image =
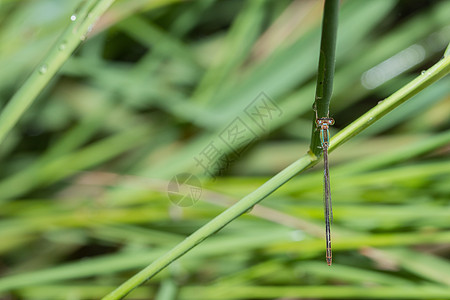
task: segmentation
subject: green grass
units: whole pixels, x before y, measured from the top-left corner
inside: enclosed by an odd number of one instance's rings
[[[439,1],[415,7],[393,1],[347,1],[342,4],[337,38],[336,69],[330,114],[337,122],[332,128],[331,181],[335,222],[332,228],[334,253],[332,268],[326,266],[322,200],[322,169],[316,156],[308,155],[319,46],[322,4],[311,1],[116,1],[82,42],[80,38],[111,1],[3,1],[0,5],[0,97],[3,107],[0,113],[0,238],[1,268],[0,295],[14,299],[97,299],[105,296],[148,265],[152,271],[141,277],[140,282],[194,246],[198,245],[130,294],[133,299],[272,299],[284,298],[385,299],[449,299],[449,179],[450,162],[448,158],[450,97],[449,57],[442,58],[449,42],[449,1]],[[181,171],[196,174],[202,179],[203,197],[193,206],[182,208],[172,205],[167,196],[168,181]],[[372,90],[364,87],[365,71],[400,53],[411,66]],[[248,149],[236,156],[219,137],[237,116],[259,136]],[[234,161],[212,181],[204,177],[195,160],[211,141]],[[263,91],[283,112],[272,117],[267,128],[258,127],[245,112],[245,108]],[[76,11],[89,17],[76,25],[69,18]],[[390,60],[382,72],[395,72],[399,65]],[[78,37],[70,26],[81,26]],[[69,48],[58,48],[67,37]]]

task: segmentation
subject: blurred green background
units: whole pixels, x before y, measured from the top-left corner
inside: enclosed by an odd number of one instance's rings
[[[166,0],[117,0],[16,125],[0,148],[0,291],[1,299],[99,299],[231,205],[308,151],[310,139],[323,2],[310,0],[206,0],[188,1]],[[450,156],[450,76],[434,84],[331,154],[331,179],[334,216],[333,234],[334,266],[326,266],[322,198],[322,170],[320,165],[296,177],[253,209],[190,252],[130,295],[130,299],[450,299]],[[336,121],[331,134],[337,132],[439,60],[450,40],[450,1],[366,1],[348,0],[342,2],[337,45],[335,87],[329,113]],[[0,100],[3,107],[45,55],[68,24],[81,1],[37,0],[0,0]],[[169,181],[180,173],[194,174],[200,180],[201,198],[185,186],[178,192],[196,202],[185,207],[171,203]]]

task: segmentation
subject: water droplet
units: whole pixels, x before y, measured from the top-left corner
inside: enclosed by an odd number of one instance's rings
[[[421,75],[423,75],[427,72],[425,70],[421,72]]]
[[[247,211],[246,209],[245,213],[251,213],[254,207],[253,205],[252,207],[250,207]]]
[[[76,21],[77,17],[74,13],[72,16],[71,14],[70,20],[72,21]]]
[[[39,73],[41,74],[45,74],[47,72],[48,68],[46,64],[42,65],[39,69]]]
[[[68,42],[64,41],[59,45],[58,49],[61,51],[65,50],[67,46],[67,43]]]
[[[369,121],[372,121],[373,119],[373,117],[371,117],[370,116]]]
[[[381,104],[383,101],[382,99],[380,102],[379,100],[377,104]]]

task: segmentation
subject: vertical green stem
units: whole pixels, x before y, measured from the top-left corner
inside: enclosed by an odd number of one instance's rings
[[[339,0],[326,0],[324,10],[322,26],[322,31],[319,62],[316,89],[316,95],[314,105],[318,118],[329,116],[329,105],[332,93],[335,64],[335,53],[338,22]],[[319,133],[316,129],[315,119],[316,117],[314,114],[313,121],[313,128],[310,149],[316,156],[320,155],[321,151],[319,147],[320,145]]]
[[[103,300],[121,299],[134,289],[156,274],[177,259],[199,244],[205,239],[219,230],[261,201],[298,173],[316,164],[318,160],[310,154],[306,154],[298,160],[287,167],[251,193],[210,221],[180,243],[171,250],[159,258],[104,297]],[[446,75],[450,73],[450,57],[445,57],[428,70],[392,95],[342,130],[331,139],[330,144],[330,151],[339,146],[349,139],[368,127],[383,116],[425,88]]]
[[[27,109],[77,47],[85,38],[96,21],[108,8],[115,0],[90,0],[82,3],[79,10],[68,19],[69,25],[43,60],[12,98],[1,112],[0,117],[0,144],[3,142],[6,136]]]

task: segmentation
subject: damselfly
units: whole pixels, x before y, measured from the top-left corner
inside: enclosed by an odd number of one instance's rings
[[[316,118],[316,123],[320,131],[321,149],[322,147],[324,162],[324,208],[326,231],[326,260],[328,265],[330,266],[332,262],[331,237],[330,227],[333,221],[333,216],[331,200],[330,189],[328,158],[329,136],[329,126],[334,125],[334,119],[329,117],[324,118]]]

